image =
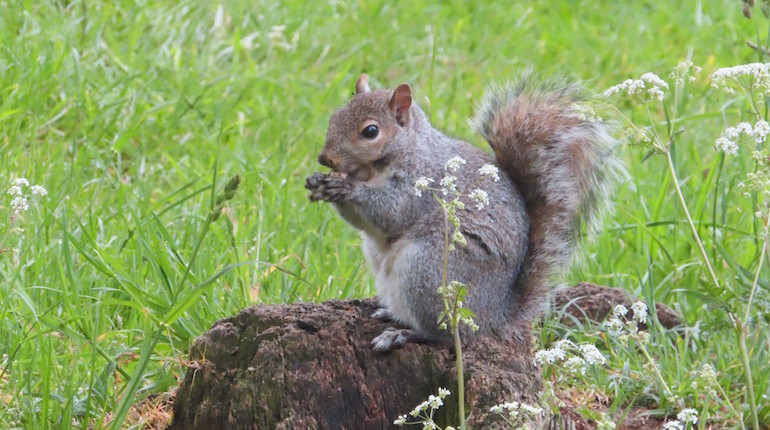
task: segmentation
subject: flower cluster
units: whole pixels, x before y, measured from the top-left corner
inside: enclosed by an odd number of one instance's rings
[[[584,375],[589,365],[604,365],[606,362],[606,357],[592,344],[586,344],[577,345],[566,339],[555,342],[551,348],[537,351],[535,354],[535,364],[540,365],[548,364],[550,365],[564,362],[564,366],[571,374],[578,375],[576,374]]]
[[[701,67],[695,65],[690,61],[681,61],[673,70],[669,75],[669,78],[675,80],[676,84],[680,86],[686,81],[691,82],[695,81],[696,77],[694,75],[701,73]]]
[[[42,197],[47,195],[47,190],[43,187],[39,185],[31,185],[27,179],[22,177],[13,180],[11,185],[6,193],[11,196],[10,206],[13,211],[14,215],[19,215],[29,209],[28,195],[24,192],[27,187],[33,196],[38,196]]]
[[[439,188],[435,189],[431,188],[431,184],[435,183],[435,179],[424,176],[419,177],[415,182],[414,187],[414,192],[417,197],[423,197],[423,191],[429,190],[439,192],[444,196],[452,196],[460,203],[459,198],[465,196],[459,189],[459,183],[458,174],[463,166],[467,164],[466,160],[459,156],[455,156],[448,160],[444,165],[445,169],[449,174],[445,175],[439,182]],[[474,188],[467,196],[479,211],[490,204],[488,192],[480,188]],[[477,173],[482,177],[486,176],[490,178],[495,182],[499,182],[499,171],[497,167],[491,164],[486,164],[478,169]],[[457,209],[464,210],[464,205]]]
[[[734,127],[728,127],[716,141],[716,149],[724,152],[729,155],[734,155],[738,149],[738,142],[742,135],[751,138],[758,144],[765,142],[770,131],[770,124],[764,120],[758,120],[753,127],[750,123],[742,122]]]
[[[424,428],[431,429],[435,429],[437,428],[431,417],[433,413],[441,407],[445,398],[451,394],[450,390],[439,387],[438,390],[437,395],[430,395],[428,400],[424,401],[415,407],[409,414],[399,415],[397,419],[394,422],[395,425],[402,426],[406,424],[410,416],[416,418],[421,416],[424,418],[423,422]]]
[[[459,156],[455,156],[447,161],[445,164],[445,169],[450,172],[456,173],[460,170],[461,166],[467,164],[466,160]]]
[[[499,171],[497,167],[491,164],[486,164],[479,168],[477,174],[484,176],[488,176],[492,178],[497,183],[500,179],[498,173]]]
[[[477,210],[482,210],[485,206],[489,205],[490,201],[487,192],[481,189],[476,188],[470,193],[468,197],[475,203]]]
[[[604,96],[608,97],[618,93],[625,93],[630,96],[638,96],[648,101],[653,99],[662,101],[665,93],[664,90],[669,88],[669,84],[654,73],[649,72],[644,74],[638,79],[628,79],[621,83],[611,87],[604,92]]]
[[[734,93],[734,89],[729,85],[734,84],[752,90],[759,90],[764,93],[770,93],[770,71],[767,63],[750,63],[716,70],[711,76],[712,83],[712,87],[716,89],[721,89],[728,93]]]
[[[607,320],[606,325],[610,334],[619,338],[623,344],[627,342],[628,335],[639,337],[641,341],[646,342],[649,338],[648,332],[639,332],[637,323],[647,324],[648,308],[645,303],[639,301],[632,304],[631,308],[633,315],[630,320],[626,319],[629,310],[622,304],[616,305],[613,310],[613,315]],[[623,334],[626,329],[629,334]]]
[[[507,413],[510,418],[517,418],[521,415],[534,416],[540,416],[543,412],[543,408],[530,405],[525,403],[515,402],[507,402],[490,407],[490,412],[500,414]]]
[[[584,103],[574,103],[569,107],[574,113],[579,120],[589,122],[591,123],[602,122],[603,118],[597,114],[595,110],[590,106]]]
[[[683,430],[687,424],[697,424],[698,420],[698,413],[696,409],[690,408],[684,408],[677,416],[677,420],[669,421],[664,424],[663,429],[666,430]]]
[[[434,179],[429,178],[422,175],[415,183],[414,188],[415,195],[418,197],[422,197],[422,191],[429,189],[431,183],[435,182]]]

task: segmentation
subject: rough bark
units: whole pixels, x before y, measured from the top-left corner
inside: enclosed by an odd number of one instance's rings
[[[192,346],[190,353],[190,367],[174,401],[173,421],[169,429],[393,429],[393,420],[412,409],[440,387],[453,391],[439,412],[437,422],[457,425],[456,374],[453,347],[433,344],[409,344],[403,349],[386,354],[374,354],[369,341],[390,325],[370,317],[377,308],[373,299],[308,304],[256,306],[217,323]],[[540,372],[533,364],[530,351],[519,351],[492,339],[482,339],[465,346],[466,394],[467,410],[473,411],[472,428],[504,428],[488,412],[490,406],[506,401],[518,401],[536,405],[541,387]],[[583,284],[576,288],[567,289],[557,295],[555,307],[582,321],[586,315],[600,319],[617,303],[631,304],[628,295],[617,295],[617,290]],[[566,428],[576,425],[558,418],[550,423],[550,428]]]
[[[377,308],[371,299],[294,305],[250,307],[236,316],[218,322],[194,344],[190,352],[193,363],[175,399],[172,429],[291,429],[306,428],[329,429],[391,429],[393,420],[412,409],[441,387],[455,391],[456,384],[453,352],[445,346],[425,344],[410,344],[400,350],[386,354],[374,354],[368,342],[389,325],[369,317]],[[475,343],[466,355],[466,395],[471,411],[488,411],[490,406],[506,399],[536,403],[540,386],[540,374],[527,353],[513,353],[503,344],[486,340]],[[440,410],[439,421],[446,422],[449,417],[456,423],[456,397],[454,392]],[[477,424],[486,418],[480,413],[474,420]]]
[[[607,317],[616,305],[621,304],[630,309],[633,302],[630,295],[626,291],[619,288],[613,288],[587,283],[580,283],[572,287],[559,290],[555,295],[551,311],[562,314],[558,317],[562,323],[573,325],[575,321],[584,322],[588,320],[601,322]],[[663,327],[672,329],[681,325],[681,321],[675,312],[662,303],[656,303],[654,315]],[[644,324],[640,324],[639,328],[644,330],[648,327]]]

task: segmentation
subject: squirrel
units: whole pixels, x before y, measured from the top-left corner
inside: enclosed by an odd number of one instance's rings
[[[381,306],[374,316],[410,327],[405,329],[388,328],[371,342],[376,352],[395,350],[409,342],[450,340],[448,331],[439,329],[438,318],[444,308],[442,296],[436,291],[442,282],[445,239],[444,213],[435,199],[415,192],[415,182],[421,177],[440,178],[447,175],[446,161],[458,155],[467,162],[461,168],[474,173],[487,164],[493,164],[503,172],[497,179],[485,177],[480,184],[488,194],[489,205],[481,211],[469,207],[458,212],[466,244],[449,253],[448,280],[456,280],[468,286],[464,306],[474,312],[479,332],[463,331],[461,337],[491,335],[529,349],[531,324],[548,303],[554,276],[565,273],[572,260],[583,221],[593,227],[611,197],[613,179],[619,165],[613,149],[617,145],[604,124],[585,116],[580,104],[588,101],[579,84],[556,80],[540,81],[527,71],[514,82],[488,92],[476,113],[475,126],[491,147],[495,157],[469,143],[447,136],[432,126],[422,109],[413,102],[410,85],[403,84],[392,90],[371,90],[365,73],[358,78],[351,102],[331,115],[324,147],[317,162],[332,169],[331,173],[316,173],[305,179],[311,201],[330,201],[341,217],[361,232],[363,252],[372,272]],[[457,186],[461,189],[479,185],[478,175],[457,173]]]

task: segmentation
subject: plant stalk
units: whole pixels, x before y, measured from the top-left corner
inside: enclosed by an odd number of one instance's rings
[[[453,334],[455,346],[458,386],[458,399],[459,415],[461,428],[464,428],[465,418],[464,389],[464,378],[462,354],[462,348],[460,343],[459,322],[456,317],[456,304],[455,302],[454,311],[450,316],[450,323]],[[449,229],[447,208],[443,208],[445,225],[445,231],[444,262],[442,283],[444,294],[442,293],[445,306],[448,310],[448,306],[446,294],[448,266],[449,246]]]
[[[768,242],[768,238],[770,238],[767,233],[765,233],[757,269],[755,275],[747,304],[746,313],[745,312],[744,322],[748,323],[750,317],[750,313],[751,307],[755,293],[758,283],[758,281],[764,261],[766,253]]]
[[[669,169],[678,198],[686,216],[687,220],[700,251],[701,255],[710,275],[712,280],[717,288],[720,288],[720,284],[712,267],[691,216],[690,214],[679,185],[677,176],[674,167],[671,155],[670,149],[665,152]]]
[[[465,415],[464,392],[464,377],[462,353],[462,347],[460,342],[459,323],[453,316],[454,323],[453,324],[453,330],[455,346],[457,371],[458,387],[458,393],[459,413],[461,429],[465,427]]]
[[[759,430],[759,426],[758,413],[755,396],[751,368],[746,341],[746,332],[747,326],[741,321],[736,321],[736,328],[738,332],[740,354],[741,352],[742,363],[746,377],[748,399],[752,415],[752,423],[754,429]]]

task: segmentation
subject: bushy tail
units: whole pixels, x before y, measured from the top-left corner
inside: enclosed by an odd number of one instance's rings
[[[569,268],[582,223],[586,222],[590,228],[598,227],[600,214],[611,198],[612,184],[619,165],[613,153],[615,141],[587,103],[588,99],[578,85],[559,81],[537,82],[529,72],[513,83],[490,91],[477,113],[476,122],[478,128],[494,151],[499,165],[519,187],[525,199],[530,222],[529,247],[515,284],[515,323],[529,325],[542,309],[556,276],[563,273]]]

